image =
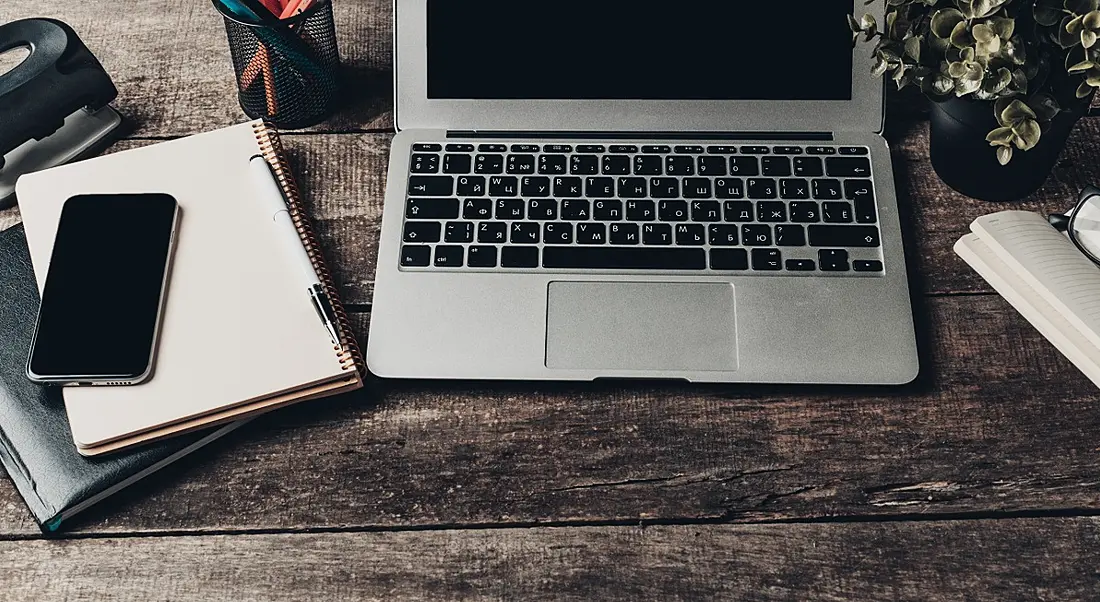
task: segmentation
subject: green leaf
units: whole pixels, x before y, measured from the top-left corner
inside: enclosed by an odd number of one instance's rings
[[[1013,156],[1013,149],[1010,145],[1006,147],[999,147],[997,150],[997,158],[1000,165],[1005,166],[1009,164]]]
[[[1011,126],[1015,126],[1025,120],[1035,120],[1037,117],[1030,107],[1018,99],[1014,99],[1005,107],[1001,113],[1001,123],[1007,124]]]
[[[1098,65],[1090,60],[1086,60],[1069,67],[1067,70],[1070,73],[1080,73],[1097,66]]]
[[[999,127],[990,132],[985,139],[993,146],[1003,146],[1011,143],[1012,140],[1015,135],[1011,127]]]
[[[958,24],[965,21],[965,16],[959,10],[952,8],[937,10],[933,15],[931,21],[930,28],[933,34],[944,39],[948,39]]]
[[[1022,121],[1019,125],[1012,128],[1016,136],[1014,141],[1016,146],[1021,150],[1027,151],[1032,149],[1039,143],[1041,136],[1041,128],[1037,121],[1031,119]]]

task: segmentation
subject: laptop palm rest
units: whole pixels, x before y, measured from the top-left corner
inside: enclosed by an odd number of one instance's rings
[[[725,283],[555,282],[548,284],[546,348],[546,366],[551,369],[625,371],[734,371],[738,366],[735,296],[733,285]]]

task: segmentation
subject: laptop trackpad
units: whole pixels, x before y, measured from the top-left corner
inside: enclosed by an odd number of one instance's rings
[[[734,288],[726,283],[550,282],[548,290],[546,366],[552,369],[638,371],[731,371],[737,369],[737,341]]]

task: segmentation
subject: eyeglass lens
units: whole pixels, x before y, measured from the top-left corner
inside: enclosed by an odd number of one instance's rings
[[[1091,196],[1083,201],[1076,209],[1071,221],[1070,225],[1074,238],[1082,249],[1092,256],[1094,261],[1100,262],[1100,196]]]

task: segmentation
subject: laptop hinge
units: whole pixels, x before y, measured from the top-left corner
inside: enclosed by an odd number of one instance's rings
[[[448,130],[447,138],[484,138],[488,139],[501,138],[513,139],[520,138],[551,139],[589,139],[598,140],[605,139],[628,140],[724,140],[795,141],[830,141],[834,139],[833,134],[828,132],[625,132],[621,131],[615,132],[523,131],[492,131]]]

